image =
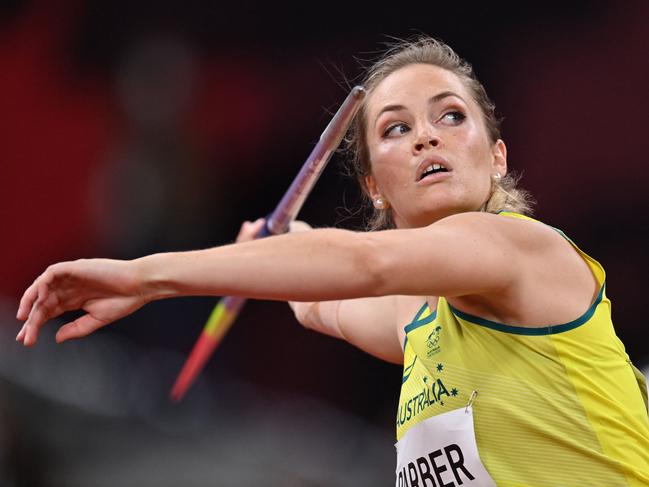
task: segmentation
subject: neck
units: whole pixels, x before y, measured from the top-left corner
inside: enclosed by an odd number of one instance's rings
[[[482,212],[486,211],[486,203],[481,206],[481,207],[473,209],[449,210],[432,212],[413,218],[407,220],[393,213],[396,228],[400,229],[419,228],[425,227],[434,223],[444,218],[457,214],[475,211]]]

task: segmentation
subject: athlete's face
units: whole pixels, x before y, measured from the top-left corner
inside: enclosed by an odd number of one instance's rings
[[[491,191],[491,179],[495,173],[506,175],[506,148],[501,140],[491,144],[480,109],[457,76],[449,71],[428,64],[413,64],[397,70],[384,79],[371,93],[367,102],[367,140],[371,165],[371,174],[366,181],[372,198],[380,195],[390,203],[397,227],[402,228],[425,226],[446,216],[461,212],[479,210],[489,198]]]

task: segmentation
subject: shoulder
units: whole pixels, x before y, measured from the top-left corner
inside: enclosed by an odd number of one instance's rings
[[[376,275],[377,295],[398,294],[402,295],[439,296],[483,295],[497,293],[534,281],[535,277],[548,271],[555,277],[560,277],[556,269],[574,266],[575,258],[579,258],[571,246],[557,231],[542,223],[531,220],[509,218],[502,215],[475,212],[453,215],[421,228],[376,232],[374,245],[370,247],[373,265],[368,267]]]
[[[507,246],[512,245],[522,250],[537,250],[556,246],[565,247],[566,239],[552,227],[532,218],[511,216],[482,212],[464,212],[446,217],[431,225],[431,228],[453,232],[459,237],[472,238],[491,241],[496,244]]]
[[[484,213],[465,213],[437,222],[443,226],[448,225],[456,234],[478,242],[473,249],[481,257],[472,261],[473,265],[483,268],[487,273],[500,273],[502,288],[494,285],[455,297],[453,305],[472,314],[498,322],[520,326],[544,326],[550,323],[565,323],[581,315],[590,305],[598,290],[598,284],[588,264],[569,240],[554,228],[537,220]],[[544,303],[553,303],[550,311]]]
[[[457,226],[473,226],[477,225],[484,226],[497,226],[510,223],[529,225],[538,225],[548,227],[545,224],[532,218],[516,214],[497,214],[479,211],[469,211],[448,216],[432,224],[434,225]]]
[[[479,263],[491,261],[499,271],[512,276],[512,283],[520,284],[520,280],[530,276],[547,273],[556,274],[558,269],[574,272],[577,267],[583,267],[583,260],[568,239],[551,226],[537,220],[482,212],[468,212],[447,217],[433,224],[431,228],[437,226],[441,231],[450,233],[457,249],[464,249],[465,258],[468,251],[479,255]]]

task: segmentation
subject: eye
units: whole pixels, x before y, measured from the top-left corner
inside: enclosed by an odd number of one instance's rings
[[[405,123],[395,123],[388,126],[384,131],[382,135],[384,137],[391,137],[403,135],[411,130]]]
[[[462,123],[466,119],[466,115],[459,111],[451,111],[446,113],[442,116],[440,120],[445,123],[452,125],[458,125]]]

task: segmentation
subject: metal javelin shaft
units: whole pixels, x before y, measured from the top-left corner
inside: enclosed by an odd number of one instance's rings
[[[258,238],[285,233],[289,230],[290,223],[295,219],[308,195],[347,131],[366,93],[363,87],[355,85],[321,135],[319,140],[294,180],[275,209],[267,219],[264,227],[254,238]],[[221,299],[213,310],[171,390],[171,398],[176,401],[180,400],[191,386],[235,320],[248,298],[229,296]]]

